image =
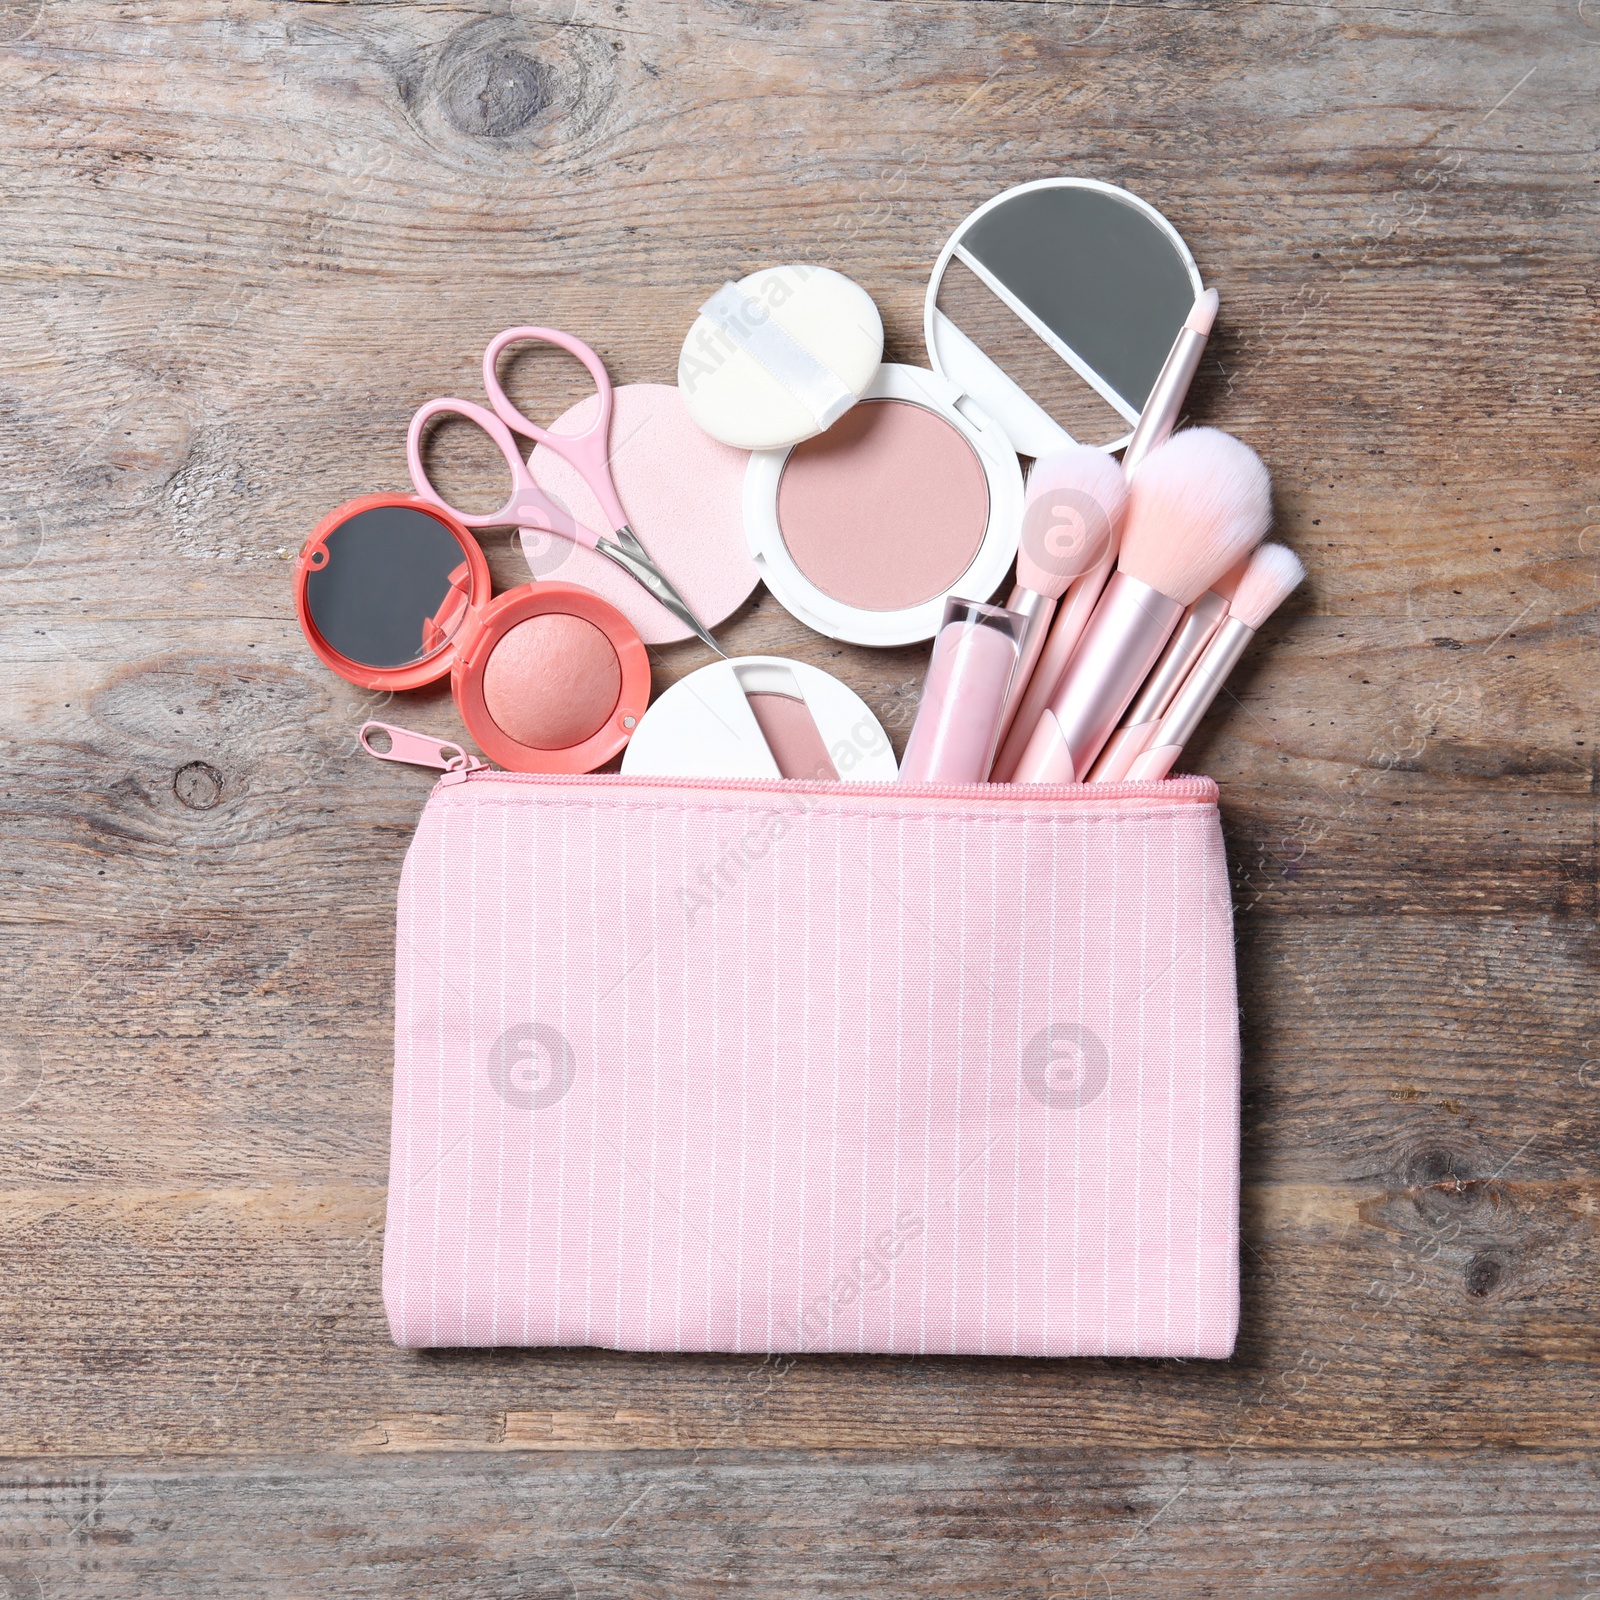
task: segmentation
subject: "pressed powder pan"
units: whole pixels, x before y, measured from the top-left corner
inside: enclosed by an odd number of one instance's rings
[[[492,600],[488,565],[472,534],[447,511],[412,497],[393,495],[354,500],[323,520],[302,549],[295,570],[297,612],[311,648],[333,672],[367,689],[402,690],[422,687],[448,675],[463,721],[486,755],[510,771],[580,774],[597,768],[625,747],[649,700],[648,656],[638,633],[618,609],[576,584],[549,582],[521,585]]]
[[[844,683],[808,663],[760,655],[716,662],[694,672],[667,688],[649,709],[622,761],[626,775],[893,782],[898,770],[890,741],[869,707]]]
[[[817,587],[841,604],[868,611],[891,612],[926,603],[957,583],[979,553],[988,516],[988,489],[981,460],[956,427],[942,416],[914,402],[888,399],[861,401],[827,432],[793,448],[784,466],[777,499],[778,524],[789,555]]]
[[[755,452],[744,480],[745,534],[761,576],[777,599],[799,620],[832,638],[889,647],[931,638],[939,629],[945,597],[952,593],[986,598],[999,587],[1016,552],[1021,520],[1022,478],[1017,455],[1004,431],[948,381],[925,369],[885,363],[859,401],[825,432],[785,450]]]

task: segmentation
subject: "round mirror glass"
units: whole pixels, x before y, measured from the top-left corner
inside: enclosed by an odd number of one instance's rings
[[[450,528],[422,508],[385,506],[362,511],[335,526],[322,540],[327,559],[319,564],[314,553],[305,581],[306,605],[317,631],[330,648],[350,661],[369,668],[397,668],[421,662],[445,647],[460,628],[470,606],[470,573],[464,549]]]
[[[928,291],[926,338],[934,366],[962,386],[1006,427],[1021,454],[1038,455],[1071,439],[1116,448],[1132,430],[1181,326],[1202,289],[1200,275],[1181,236],[1156,210],[1126,191],[1091,180],[1051,179],[1005,192],[969,216],[946,246]]]

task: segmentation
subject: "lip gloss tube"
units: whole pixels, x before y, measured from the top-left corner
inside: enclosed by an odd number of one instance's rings
[[[987,778],[998,742],[1008,689],[1017,666],[1028,619],[1018,612],[952,597],[947,599],[942,624],[936,637],[923,694],[899,772],[900,782],[929,783],[981,783]]]

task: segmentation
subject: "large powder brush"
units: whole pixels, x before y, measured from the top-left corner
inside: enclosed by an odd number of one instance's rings
[[[1148,455],[1130,485],[1118,563],[1049,706],[1042,715],[1014,776],[1018,782],[1081,782],[1159,657],[1186,608],[1248,554],[1262,540],[1270,521],[1270,477],[1251,448],[1219,430],[1203,428],[1177,434]]]

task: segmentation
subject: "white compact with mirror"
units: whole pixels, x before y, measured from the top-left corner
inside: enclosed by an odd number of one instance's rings
[[[1203,286],[1190,250],[1171,223],[1150,204],[1125,190],[1093,179],[1058,177],[1023,184],[999,194],[973,211],[954,232],[937,259],[926,294],[924,332],[931,363],[1002,425],[1020,454],[1035,457],[1078,441],[1115,451],[1127,443],[1169,351]]]

